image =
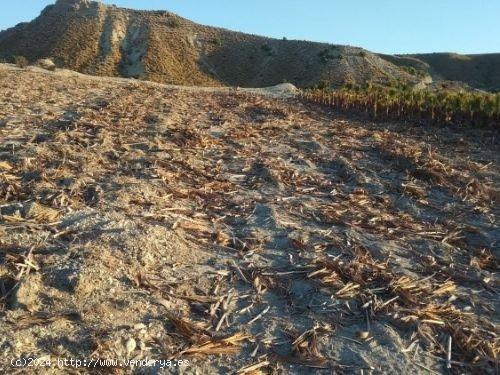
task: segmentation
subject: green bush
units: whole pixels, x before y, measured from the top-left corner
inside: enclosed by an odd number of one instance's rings
[[[270,56],[272,56],[274,53],[271,47],[267,44],[263,44],[261,47],[261,48],[264,52]]]
[[[322,80],[319,82],[314,86],[313,85],[313,89],[320,90],[327,90],[331,89],[331,85],[329,81],[327,80]]]
[[[222,44],[222,40],[221,38],[217,36],[218,37],[214,37],[211,42],[213,42],[211,43],[217,46],[221,46]]]
[[[336,59],[340,59],[340,60],[344,58],[343,55],[336,52],[333,47],[329,48],[326,48],[319,52],[318,55],[319,56],[322,63],[326,63],[330,60]]]
[[[411,66],[402,66],[401,68],[405,71],[410,74],[418,77],[421,78],[425,77],[427,74],[428,73],[423,70],[421,70]]]
[[[416,75],[417,74],[417,70],[413,67],[409,66],[403,66],[402,69],[408,73],[412,75]]]

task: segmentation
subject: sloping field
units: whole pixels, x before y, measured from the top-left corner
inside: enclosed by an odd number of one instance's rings
[[[498,349],[499,152],[497,134],[486,131],[371,123],[342,118],[315,106],[239,90],[178,88],[142,82],[20,70],[0,65],[0,368],[11,373],[10,360],[17,357],[187,359],[192,373],[332,373],[445,373],[448,353],[453,373],[494,373]],[[100,368],[101,373],[132,373],[132,368]],[[52,369],[53,373],[66,373],[67,369]]]

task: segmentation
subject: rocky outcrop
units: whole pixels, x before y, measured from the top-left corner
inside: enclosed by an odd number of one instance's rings
[[[88,7],[98,2],[87,0],[57,0],[55,4],[55,6],[61,9],[72,10],[76,10],[80,9],[84,7]]]

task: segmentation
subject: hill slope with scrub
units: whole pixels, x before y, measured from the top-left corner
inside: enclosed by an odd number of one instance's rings
[[[86,0],[58,0],[55,5],[48,6],[33,22],[21,24],[0,33],[0,58],[8,60],[19,54],[31,61],[51,56],[59,66],[89,74],[98,75],[133,77],[165,83],[188,85],[226,85],[252,87],[268,86],[290,81],[301,88],[322,84],[338,86],[348,83],[363,83],[370,81],[383,83],[394,79],[406,82],[414,82],[417,78],[390,62],[362,48],[292,40],[281,40],[246,34],[197,24],[166,11],[140,11],[120,8]]]

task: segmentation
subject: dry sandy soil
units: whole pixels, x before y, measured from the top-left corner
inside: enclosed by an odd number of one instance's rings
[[[0,367],[4,373],[202,373],[320,373],[363,374],[494,373],[498,352],[499,148],[497,134],[476,130],[459,130],[398,124],[378,124],[340,117],[292,98],[271,97],[265,89],[257,92],[228,89],[186,89],[133,81],[26,70],[0,65]],[[183,358],[191,361],[185,368],[11,369],[10,359],[30,356],[46,358]],[[451,355],[451,370],[446,370],[448,351]]]

